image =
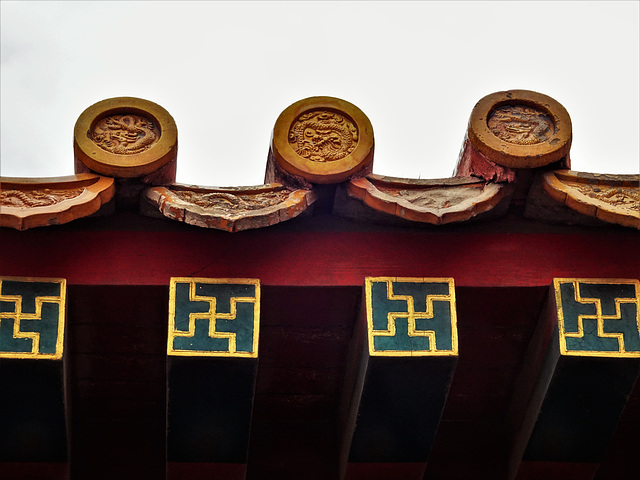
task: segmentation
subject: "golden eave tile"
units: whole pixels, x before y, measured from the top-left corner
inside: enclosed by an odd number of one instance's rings
[[[555,200],[582,214],[607,222],[640,229],[640,175],[615,175],[595,174],[565,170],[558,170],[545,173],[542,179],[542,184],[545,192]]]
[[[468,177],[457,177],[444,179],[426,180],[404,179],[371,174],[366,177],[352,179],[347,186],[349,194],[374,209],[411,221],[433,224],[443,224],[468,220],[477,215],[492,209],[513,191],[511,184],[495,183],[487,183],[480,179]]]
[[[561,104],[547,95],[527,90],[510,90],[487,95],[475,105],[470,118],[467,133],[470,142],[475,148],[492,161],[500,165],[511,168],[535,168],[544,166],[557,161],[569,154],[572,138],[572,124],[569,114]]]
[[[306,210],[317,198],[312,190],[291,190],[280,184],[273,183],[265,185],[249,187],[234,187],[224,188],[191,186],[176,184],[166,187],[155,187],[147,189],[144,194],[147,200],[167,218],[206,228],[212,228],[233,232],[273,225],[293,218]]]
[[[36,227],[63,224],[79,218],[85,217],[98,211],[100,207],[112,199],[115,192],[114,179],[86,173],[71,176],[44,178],[22,178],[0,177],[0,226],[23,230]]]
[[[133,178],[149,175],[175,162],[177,158],[177,129],[174,119],[163,107],[150,101],[133,97],[117,97],[100,101],[89,107],[79,116],[74,128],[74,155],[76,160],[92,171],[100,174],[118,178]],[[170,176],[175,178],[175,172]]]
[[[283,111],[276,121],[272,135],[271,150],[276,163],[289,174],[302,177],[311,183],[328,184],[344,182],[353,175],[365,171],[371,172],[374,150],[374,137],[373,128],[369,119],[359,108],[347,101],[332,97],[321,96],[306,98],[292,104]]]

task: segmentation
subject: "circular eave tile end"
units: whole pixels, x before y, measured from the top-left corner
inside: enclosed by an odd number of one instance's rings
[[[468,129],[468,138],[472,145],[492,161],[500,165],[512,168],[536,168],[558,161],[569,153],[572,136],[572,129],[570,116],[564,107],[551,97],[536,92],[524,90],[509,90],[488,95],[480,100],[475,106],[471,114]]]
[[[135,178],[155,172],[177,158],[177,129],[174,119],[163,107],[147,100],[133,97],[117,97],[101,101],[89,107],[79,116],[74,128],[74,152],[77,158],[90,169],[101,174],[119,178]]]
[[[281,168],[291,174],[300,176],[313,183],[328,184],[346,181],[354,174],[371,165],[373,161],[374,137],[372,125],[366,115],[356,106],[346,101],[332,97],[321,96],[307,98],[294,103],[282,112],[275,123],[272,139],[272,150],[276,161]]]

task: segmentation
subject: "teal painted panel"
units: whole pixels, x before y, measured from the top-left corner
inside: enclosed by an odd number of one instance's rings
[[[46,358],[57,359],[62,358],[66,285],[65,279],[37,279],[4,277],[0,279],[0,357],[11,358]]]
[[[413,355],[457,355],[457,339],[455,305],[455,295],[453,279],[441,278],[416,278],[370,277],[365,282],[369,345],[370,355],[408,356]]]
[[[555,279],[554,283],[558,308],[560,344],[561,353],[566,355],[613,356],[633,357],[640,356],[640,306],[638,280],[576,279]]]
[[[170,290],[170,310],[168,348],[168,355],[240,356],[257,357],[257,344],[259,332],[259,301],[260,289],[258,280],[248,279],[206,279],[172,278]]]

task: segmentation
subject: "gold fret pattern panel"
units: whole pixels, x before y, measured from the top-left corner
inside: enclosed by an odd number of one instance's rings
[[[62,358],[63,351],[66,292],[66,279],[4,277],[0,277],[0,358],[15,358],[58,359]]]
[[[554,287],[558,312],[560,347],[562,355],[617,357],[640,357],[640,284],[639,280],[619,279],[554,279]]]
[[[457,355],[458,349],[454,282],[452,278],[418,278],[368,277],[365,281],[365,287],[369,349],[370,355],[385,356],[428,356]]]
[[[170,287],[169,321],[168,342],[168,355],[187,356],[204,356],[257,357],[258,349],[260,301],[260,280],[251,279],[171,278]]]

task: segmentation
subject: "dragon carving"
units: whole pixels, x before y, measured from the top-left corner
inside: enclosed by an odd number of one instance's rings
[[[150,120],[142,116],[131,114],[126,114],[122,115],[114,115],[103,118],[97,123],[90,134],[90,138],[102,149],[110,153],[123,155],[136,154],[146,150],[156,143],[160,136],[160,132],[157,126]]]
[[[230,211],[248,211],[257,210],[279,204],[287,199],[291,191],[285,190],[274,192],[267,192],[260,194],[236,194],[220,192],[204,193],[177,190],[171,192],[177,197],[183,201],[197,205],[201,207],[215,210]]]
[[[547,141],[554,131],[553,123],[547,115],[541,111],[532,107],[523,105],[507,105],[495,110],[488,119],[487,124],[492,133],[502,140],[510,143],[522,145],[531,145]]]
[[[315,110],[301,114],[292,125],[289,132],[289,142],[298,155],[315,162],[329,162],[339,160],[347,156],[355,150],[358,140],[358,132],[356,126],[346,117],[338,113],[326,110]]]
[[[575,188],[584,195],[614,206],[640,212],[640,194],[637,188],[613,187],[576,184]]]
[[[4,207],[21,208],[29,208],[49,206],[74,198],[82,194],[85,188],[73,190],[55,190],[47,189],[26,191],[20,190],[4,190],[0,192],[0,205]]]

